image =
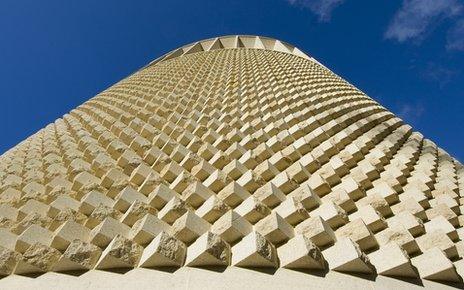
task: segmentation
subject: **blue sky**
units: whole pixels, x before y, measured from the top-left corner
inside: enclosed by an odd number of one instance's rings
[[[162,54],[187,43],[220,35],[237,34],[252,34],[270,36],[293,44],[311,55],[378,101],[460,160],[464,161],[464,31],[464,1],[460,0],[267,0],[157,1],[33,0],[1,0],[0,8],[0,154],[65,113]]]

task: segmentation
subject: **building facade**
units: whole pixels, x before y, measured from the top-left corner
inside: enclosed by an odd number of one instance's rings
[[[464,273],[463,211],[464,169],[459,162],[375,101],[299,49],[278,40],[254,36],[225,36],[186,45],[163,56],[99,94],[25,140],[0,157],[0,261],[0,289],[93,288],[190,288],[322,288],[326,289],[384,287],[399,289],[460,287]]]

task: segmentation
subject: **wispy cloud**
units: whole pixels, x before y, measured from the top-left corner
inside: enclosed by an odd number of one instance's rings
[[[292,5],[298,6],[302,7],[307,8],[317,16],[320,22],[329,22],[331,19],[331,15],[334,9],[343,3],[346,0],[286,0]]]
[[[398,116],[407,122],[414,125],[422,116],[425,112],[425,108],[423,104],[421,103],[413,103],[415,104],[407,103],[402,103],[400,104],[399,105]]]
[[[451,50],[464,50],[464,18],[456,22],[454,26],[452,27],[448,33],[447,40],[447,48]]]
[[[447,84],[453,80],[456,76],[460,74],[460,71],[456,69],[447,67],[435,62],[429,62],[422,71],[422,76],[427,80],[438,83],[440,87],[441,88],[442,88]]]
[[[425,36],[436,24],[445,19],[456,19],[456,17],[462,14],[464,7],[461,0],[403,0],[401,8],[397,11],[387,29],[385,33],[385,38],[395,40],[399,42],[403,42],[409,40],[422,40]],[[454,35],[450,37],[454,39]]]

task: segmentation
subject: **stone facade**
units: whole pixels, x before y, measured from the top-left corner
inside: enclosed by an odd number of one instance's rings
[[[459,162],[375,101],[293,46],[273,39],[250,36],[231,36],[197,42],[169,53],[89,100],[0,156],[0,274],[4,276],[57,272],[171,267],[279,269],[303,269],[317,273],[340,272],[373,278],[383,276],[419,281],[423,279],[460,284],[464,273],[464,219],[463,215],[464,169]]]

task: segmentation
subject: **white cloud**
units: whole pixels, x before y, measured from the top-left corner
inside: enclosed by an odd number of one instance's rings
[[[429,62],[426,66],[422,71],[422,76],[427,80],[438,83],[440,88],[442,88],[447,84],[453,80],[460,73],[459,70],[458,70],[444,66],[439,63],[433,62]]]
[[[423,104],[421,103],[411,104],[407,103],[403,103],[399,105],[398,116],[404,120],[408,123],[413,124],[417,122],[424,113],[425,112],[425,108]]]
[[[461,19],[452,27],[448,33],[447,40],[447,49],[454,50],[464,50],[464,19]]]
[[[458,16],[463,10],[463,6],[461,0],[403,0],[402,7],[397,11],[385,33],[385,38],[395,40],[402,42],[412,39],[422,39],[429,29],[441,20]]]
[[[311,11],[318,16],[319,21],[326,22],[330,21],[333,10],[344,2],[346,0],[287,0],[290,4],[307,8]]]

